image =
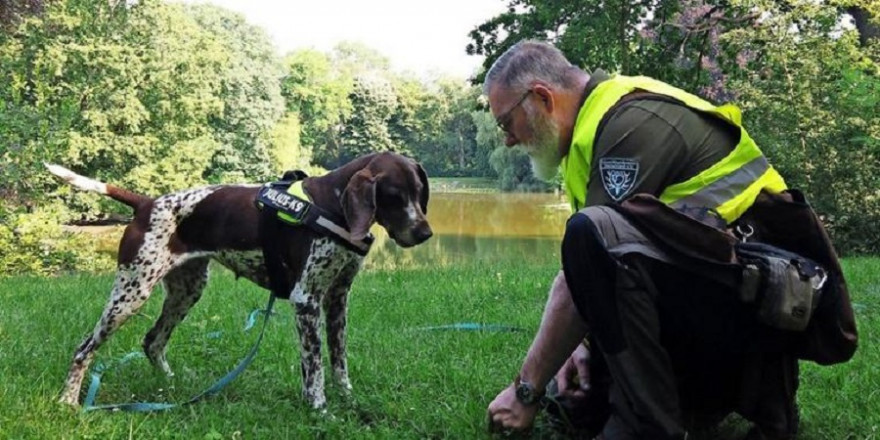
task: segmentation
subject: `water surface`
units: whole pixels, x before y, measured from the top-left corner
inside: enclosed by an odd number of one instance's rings
[[[376,241],[365,262],[365,267],[390,269],[410,267],[439,266],[466,262],[475,259],[491,262],[513,259],[529,261],[539,261],[558,260],[560,240],[564,231],[565,222],[570,214],[569,207],[562,197],[553,194],[513,193],[435,193],[431,195],[428,210],[428,218],[435,235],[426,242],[413,248],[403,249],[395,245],[380,226],[374,225],[372,231],[376,236]],[[72,229],[96,234],[100,241],[98,251],[110,254],[114,258],[123,227],[119,226],[101,227],[77,227]]]
[[[512,193],[436,193],[431,195],[428,210],[428,218],[435,235],[425,243],[410,249],[401,249],[388,239],[381,228],[377,226],[372,230],[378,238],[364,265],[369,268],[394,268],[398,267],[453,264],[471,259],[491,260],[520,259],[531,261],[547,261],[548,257],[558,259],[560,242],[566,221],[570,214],[569,206],[562,197],[552,194]]]

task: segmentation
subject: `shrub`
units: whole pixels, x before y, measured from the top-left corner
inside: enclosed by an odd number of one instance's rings
[[[86,235],[67,232],[60,226],[64,218],[68,215],[65,209],[50,207],[39,208],[31,212],[16,212],[9,208],[0,206],[0,277],[28,274],[37,275],[52,275],[75,271],[102,271],[112,269],[114,264],[110,256],[93,253],[94,239]]]

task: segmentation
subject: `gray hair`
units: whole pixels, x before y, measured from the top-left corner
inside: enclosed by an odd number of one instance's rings
[[[535,40],[525,40],[517,43],[502,54],[493,64],[486,74],[483,87],[483,93],[488,95],[490,87],[497,85],[502,87],[525,90],[537,81],[565,89],[577,86],[572,72],[580,70],[570,63],[559,49],[547,43]]]

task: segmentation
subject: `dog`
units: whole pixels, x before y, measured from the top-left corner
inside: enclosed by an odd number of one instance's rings
[[[260,211],[254,204],[260,185],[217,185],[191,189],[152,198],[82,176],[60,166],[46,164],[50,172],[77,188],[104,194],[133,208],[135,214],[120,240],[116,276],[109,300],[95,328],[76,350],[60,401],[78,407],[82,381],[98,347],[147,301],[155,284],[162,280],[166,295],[161,314],[143,341],[143,350],[152,364],[169,375],[173,375],[166,358],[166,345],[172,332],[200,297],[208,279],[208,264],[212,258],[242,277],[267,289],[270,283],[259,236]],[[314,409],[326,406],[319,330],[323,306],[331,365],[335,380],[347,391],[352,390],[347,368],[345,331],[349,288],[362,265],[363,255],[304,226],[282,226],[276,244],[281,250],[284,275],[292,289],[289,298],[295,310],[301,353],[302,395]],[[380,224],[396,244],[402,247],[415,246],[431,237],[432,231],[426,217],[429,189],[426,173],[419,163],[401,155],[387,152],[363,156],[320,177],[306,177],[301,184],[314,205],[345,221],[352,241],[363,242],[374,222]]]

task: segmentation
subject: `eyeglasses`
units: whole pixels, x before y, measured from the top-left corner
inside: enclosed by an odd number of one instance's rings
[[[509,126],[512,119],[511,114],[516,108],[520,106],[532,91],[532,89],[529,89],[520,97],[518,101],[505,112],[500,116],[496,118],[496,123],[499,128],[504,132],[509,134]]]

